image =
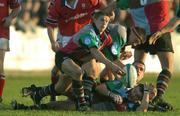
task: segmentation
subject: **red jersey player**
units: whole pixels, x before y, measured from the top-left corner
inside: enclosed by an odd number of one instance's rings
[[[12,21],[17,15],[20,10],[20,6],[19,5],[18,0],[1,0],[0,3],[0,102],[2,102],[2,95],[5,82],[4,67],[4,62],[5,52],[8,51],[9,51],[9,26],[10,26]],[[12,10],[10,14],[9,13],[9,6]]]

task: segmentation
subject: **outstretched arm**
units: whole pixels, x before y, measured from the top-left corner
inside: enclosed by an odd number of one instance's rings
[[[5,27],[9,27],[11,24],[13,19],[17,16],[21,9],[21,7],[16,7],[18,8],[13,9],[9,15],[9,16],[4,18],[2,21],[4,22],[3,25]]]
[[[176,17],[172,18],[174,19],[171,19],[169,23],[159,31],[158,31],[151,36],[149,40],[149,44],[155,44],[155,43],[160,36],[165,33],[169,32],[169,30],[174,30],[180,23],[180,18]]]
[[[120,67],[109,60],[104,56],[102,52],[97,49],[98,48],[92,47],[94,48],[90,48],[90,51],[94,58],[99,61],[105,64],[108,68],[112,70],[112,72],[113,72],[120,75],[124,75],[125,73],[125,71]]]
[[[143,98],[141,102],[141,104],[136,110],[136,111],[147,112],[149,103],[149,88],[147,84],[148,83],[144,84],[144,93]]]

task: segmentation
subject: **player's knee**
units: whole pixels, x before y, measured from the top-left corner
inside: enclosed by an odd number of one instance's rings
[[[78,69],[73,70],[72,75],[73,75],[73,79],[76,80],[82,80],[82,78],[83,72],[81,68],[76,68]]]

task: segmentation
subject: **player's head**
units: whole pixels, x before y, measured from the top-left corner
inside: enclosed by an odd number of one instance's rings
[[[141,101],[143,99],[144,91],[144,84],[139,84],[133,88],[132,89],[128,91],[128,100],[131,101],[135,102],[136,101]],[[150,84],[148,85],[149,95],[149,99],[150,101],[157,95],[157,91],[156,87],[152,84]]]
[[[137,71],[137,82],[138,82],[144,77],[145,69],[145,64],[141,61],[135,61],[133,64],[135,67]]]
[[[110,16],[101,11],[97,11],[93,13],[93,21],[99,31],[102,32],[106,29],[110,20]]]
[[[146,35],[145,37],[146,33],[145,30],[143,28],[137,27],[130,27],[132,28],[128,28],[127,35],[128,36],[127,39],[127,44],[134,46],[136,46],[140,44],[145,43],[146,39]]]

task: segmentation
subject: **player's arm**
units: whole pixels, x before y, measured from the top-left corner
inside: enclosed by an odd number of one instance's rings
[[[115,103],[120,104],[124,101],[123,100],[121,96],[112,92],[109,90],[108,89],[106,85],[107,84],[102,83],[104,84],[101,84],[96,87],[96,91],[100,94],[111,98]]]
[[[100,62],[101,62],[107,66],[109,68],[115,73],[119,74],[120,75],[124,75],[125,73],[125,71],[121,68],[106,58],[101,51],[99,51],[96,47],[92,47],[91,49],[90,47],[90,51],[94,58]]]
[[[56,4],[58,4],[53,2],[53,0],[50,4],[48,14],[48,16],[45,21],[47,29],[49,39],[51,43],[51,47],[54,52],[58,51],[60,46],[59,47],[58,41],[57,43],[54,33],[55,26],[56,28],[58,25],[58,17],[59,17]]]
[[[89,33],[81,34],[82,35],[78,38],[80,38],[79,40],[79,44],[81,44],[81,46],[85,46],[84,47],[89,49],[92,56],[94,58],[100,62],[102,62],[104,64],[115,73],[119,75],[124,75],[125,73],[125,71],[120,67],[115,64],[106,58],[102,52],[97,48],[101,47],[99,45],[99,40],[96,34],[93,33],[95,32],[87,32]]]
[[[165,33],[169,32],[170,30],[174,30],[180,23],[180,18],[176,17],[172,18],[168,24],[159,31],[158,31],[151,36],[149,40],[149,44],[155,44],[155,43],[160,36]]]
[[[13,19],[17,16],[21,9],[20,5],[17,4],[16,7],[11,7],[10,5],[10,7],[12,10],[10,14],[8,14],[10,15],[6,17],[1,21],[5,22],[3,24],[4,27],[9,27],[10,26]]]
[[[169,32],[169,30],[174,30],[180,23],[180,18],[179,18],[176,17],[172,18],[170,22],[163,28],[160,30],[161,34],[163,34]]]
[[[54,33],[54,27],[53,27],[49,25],[48,24],[47,29],[48,35],[51,45],[52,50],[55,52],[57,52],[59,50],[60,46],[58,42],[56,41]]]
[[[141,104],[136,110],[136,111],[147,112],[149,103],[149,89],[147,84],[148,83],[144,84],[144,93],[142,101],[141,99]]]

